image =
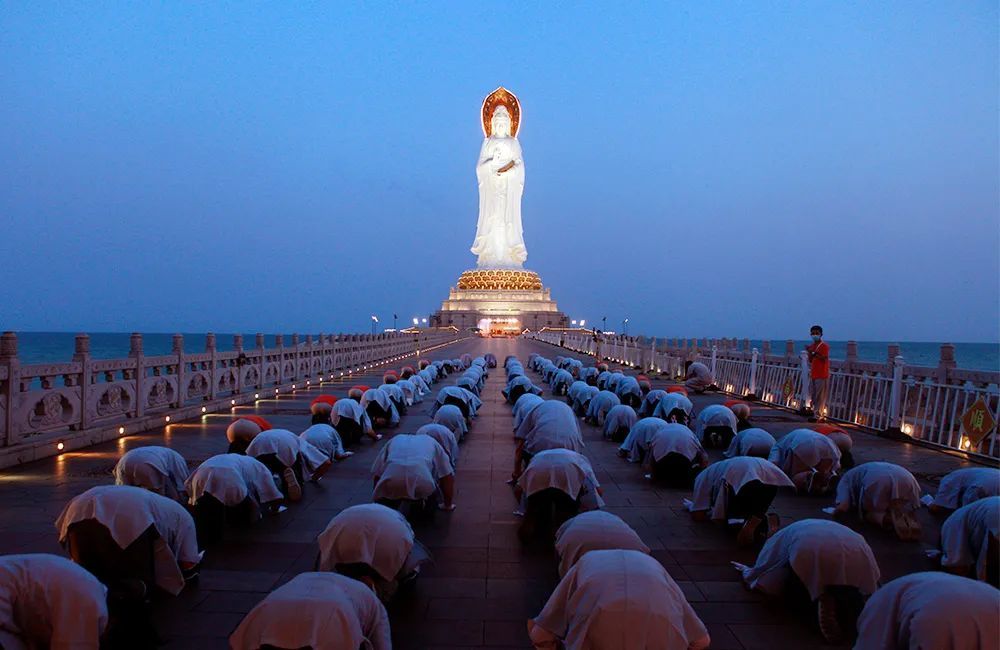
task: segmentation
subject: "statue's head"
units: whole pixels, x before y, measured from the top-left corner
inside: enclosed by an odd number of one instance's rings
[[[491,121],[492,135],[503,137],[509,137],[511,133],[511,118],[506,106],[500,105],[494,110]]]

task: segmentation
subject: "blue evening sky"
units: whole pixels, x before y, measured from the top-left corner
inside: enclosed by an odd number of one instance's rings
[[[426,315],[436,309],[461,271],[475,264],[471,253],[478,203],[473,166],[482,138],[478,113],[482,97],[501,83],[519,95],[524,111],[522,142],[527,172],[523,211],[529,261],[569,316],[617,325],[628,315],[634,332],[674,336],[805,337],[812,322],[823,322],[831,339],[996,341],[1000,311],[997,2],[483,3],[95,3],[3,2],[0,10],[0,329],[150,331],[367,331],[369,314]]]

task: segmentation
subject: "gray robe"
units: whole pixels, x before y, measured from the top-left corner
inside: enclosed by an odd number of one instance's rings
[[[20,648],[51,648],[55,650],[99,650],[100,638],[108,624],[107,589],[89,572],[66,558],[49,554],[34,554],[0,555],[0,646],[12,650]]]
[[[653,417],[646,417],[637,421],[619,448],[625,454],[628,461],[633,463],[641,461],[657,431],[667,426],[668,423],[661,419]]]
[[[1000,469],[985,467],[959,469],[951,472],[942,479],[932,504],[936,506],[953,510],[985,497],[1000,496]]]
[[[691,511],[709,511],[712,520],[726,520],[728,516],[728,486],[737,494],[748,482],[757,481],[765,485],[795,488],[792,482],[777,466],[762,458],[756,457],[740,456],[711,464],[695,479]]]
[[[607,413],[613,407],[621,403],[618,396],[609,390],[602,390],[595,395],[591,400],[586,416],[596,421],[598,425],[603,426]]]
[[[433,417],[433,422],[448,427],[455,435],[460,442],[468,431],[468,424],[461,410],[456,406],[452,404],[449,404],[439,407]]]
[[[866,604],[858,621],[858,638],[853,650],[883,650],[900,648],[914,650],[981,650],[997,647],[1000,636],[1000,617],[997,613],[998,593],[994,587],[981,582],[940,572],[920,572],[895,579],[876,591]]]
[[[523,420],[514,437],[524,440],[524,451],[533,454],[549,449],[570,449],[577,452],[583,452],[584,444],[578,421],[571,408],[562,401],[548,400],[531,410]]]
[[[656,389],[648,392],[644,397],[637,415],[644,417],[653,415],[657,405],[662,398],[669,394],[664,390],[660,389]]]
[[[404,434],[395,436],[383,447],[373,463],[371,473],[377,480],[373,493],[373,499],[410,500],[419,500],[428,498],[437,491],[439,479],[453,474],[454,470],[446,451],[430,436]]]
[[[843,475],[837,487],[836,494],[837,509],[841,511],[855,509],[859,518],[880,518],[891,509],[897,509],[908,512],[913,512],[920,508],[920,487],[913,475],[906,469],[896,464],[884,462],[868,462],[853,468]]]
[[[606,511],[595,510],[581,513],[565,522],[556,532],[555,549],[560,559],[559,568],[560,577],[564,576],[585,553],[596,550],[618,549],[623,550],[633,550],[648,554],[650,550],[632,528],[618,516]]]
[[[977,580],[986,581],[987,555],[990,537],[1000,536],[1000,497],[995,496],[978,500],[955,511],[946,519],[941,529],[942,567],[964,568],[974,566]]]
[[[610,409],[606,416],[603,431],[604,438],[611,438],[614,432],[623,427],[631,430],[632,426],[637,422],[638,418],[633,407],[626,405],[620,404]]]
[[[518,399],[513,408],[513,428],[516,433],[527,414],[537,406],[545,402],[544,399],[532,393],[525,393]]]
[[[555,637],[563,640],[566,650],[611,649],[673,650],[708,647],[709,636],[706,628],[685,598],[681,590],[659,562],[644,553],[630,550],[595,550],[586,554],[566,573],[538,616],[529,622],[530,635],[536,646]]]
[[[228,645],[235,650],[258,648],[265,645],[282,648],[295,648],[308,647],[314,650],[342,650],[346,648],[366,650],[391,650],[391,633],[386,610],[373,591],[360,581],[334,573],[309,572],[301,573],[270,593],[249,612],[230,637]]]
[[[130,450],[122,456],[114,469],[116,484],[141,487],[175,500],[183,500],[184,484],[189,474],[187,464],[184,458],[174,450],[160,446],[147,446]]]
[[[750,428],[737,433],[724,455],[727,458],[743,456],[751,456],[767,458],[776,441],[767,431],[759,428]]]
[[[703,438],[705,429],[711,427],[725,427],[731,429],[734,435],[737,433],[737,419],[733,411],[724,405],[714,404],[706,407],[699,412],[694,423],[693,429],[696,436]]]
[[[767,540],[752,568],[737,564],[748,587],[773,595],[778,595],[784,592],[790,573],[795,574],[815,601],[829,586],[854,586],[865,596],[877,590],[880,571],[872,551],[864,537],[841,524],[829,520],[805,519],[793,523],[780,530]]]

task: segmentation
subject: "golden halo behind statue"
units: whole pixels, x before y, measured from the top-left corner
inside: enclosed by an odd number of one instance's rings
[[[492,116],[496,107],[502,105],[506,107],[511,117],[511,136],[516,137],[518,133],[521,119],[521,110],[519,101],[515,95],[501,86],[488,95],[484,100],[482,106],[482,124],[484,133],[487,138],[491,136],[492,130]]]

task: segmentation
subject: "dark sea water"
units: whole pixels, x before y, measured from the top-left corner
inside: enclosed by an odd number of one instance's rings
[[[19,358],[23,364],[63,362],[70,361],[74,350],[74,333],[58,332],[18,332]],[[1000,343],[955,343],[955,354],[958,367],[969,369],[1000,371]],[[91,354],[95,359],[127,357],[129,347],[129,333],[91,333]],[[937,366],[941,342],[900,342],[902,356],[908,365]],[[144,333],[144,355],[151,356],[170,354],[172,348],[172,334],[156,333]],[[889,342],[873,341],[859,341],[858,353],[860,360],[886,362]],[[205,333],[186,333],[185,338],[185,350],[191,353],[205,351]],[[233,349],[233,333],[216,333],[217,350],[228,351]],[[846,341],[828,341],[831,346],[831,357],[837,359],[844,358],[846,351]],[[244,333],[244,349],[255,348],[255,333]],[[771,341],[771,353],[784,354],[785,341]],[[268,347],[274,346],[274,334],[267,334],[265,340]],[[796,349],[801,350],[807,345],[807,341],[796,341]],[[291,334],[285,334],[284,341],[286,346],[291,345]],[[752,346],[762,349],[762,341],[751,341]]]

